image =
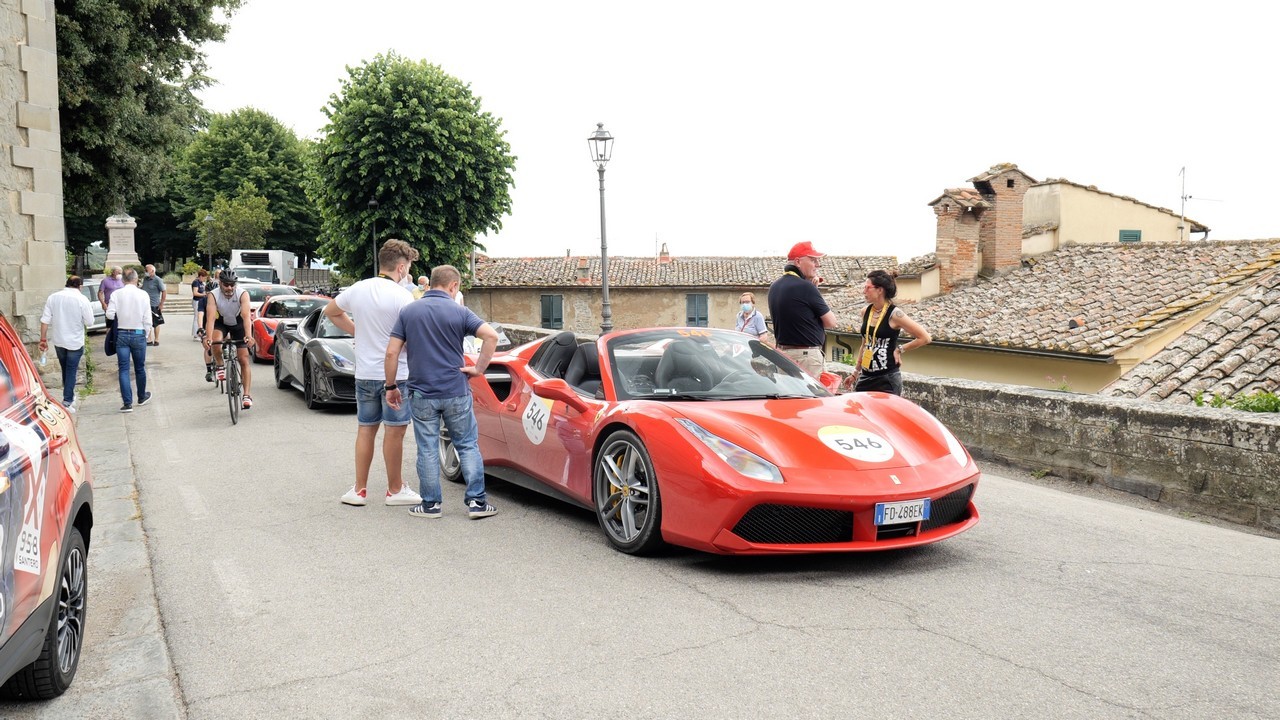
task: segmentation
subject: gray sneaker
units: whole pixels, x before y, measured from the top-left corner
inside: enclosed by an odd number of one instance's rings
[[[470,519],[478,519],[492,516],[497,514],[497,509],[492,505],[480,500],[472,500],[467,503],[468,513]]]
[[[152,399],[152,391],[147,391],[143,397],[139,400],[138,405],[143,406],[147,405]]]
[[[130,413],[134,410],[132,404],[123,404],[118,412],[125,413]]]

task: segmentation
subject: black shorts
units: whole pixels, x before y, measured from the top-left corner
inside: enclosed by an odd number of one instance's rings
[[[243,341],[246,339],[245,326],[240,323],[233,325],[225,325],[220,317],[215,320],[215,325],[214,329],[223,333],[224,339],[228,337],[236,341]]]
[[[860,376],[855,387],[855,392],[879,391],[901,396],[902,378],[899,370],[881,375],[869,377],[865,375]]]

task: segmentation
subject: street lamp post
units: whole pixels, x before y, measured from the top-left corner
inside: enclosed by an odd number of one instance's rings
[[[206,232],[207,260],[207,269],[212,271],[212,262],[211,258],[213,237],[212,239],[212,223],[214,219],[211,214],[206,214],[204,219]]]
[[[603,127],[603,123],[597,123],[597,129],[588,139],[590,151],[598,170],[600,198],[601,278],[602,296],[601,329],[602,334],[610,333],[613,328],[609,289],[608,253],[607,248],[605,212],[605,196],[604,183],[605,167],[611,156],[614,138]]]
[[[367,204],[371,213],[374,213],[373,218],[372,240],[373,252],[373,261],[372,259],[373,271],[371,277],[376,277],[379,271],[378,262],[377,235],[377,220],[376,211],[379,206],[377,199],[370,199]]]

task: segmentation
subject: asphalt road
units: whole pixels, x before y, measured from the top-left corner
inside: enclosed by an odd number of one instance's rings
[[[165,641],[172,662],[179,714],[191,718],[590,718],[815,718],[900,716],[964,718],[1280,718],[1280,541],[987,473],[976,496],[984,520],[968,534],[924,548],[887,553],[813,557],[728,558],[683,551],[652,559],[632,558],[609,549],[591,514],[493,480],[489,495],[501,514],[478,522],[465,518],[461,487],[445,484],[445,517],[426,521],[376,501],[361,509],[338,504],[353,475],[354,411],[306,411],[299,392],[274,389],[269,366],[256,366],[255,406],[232,428],[222,398],[204,381],[194,345],[171,337],[152,357],[154,402],[130,415],[99,413],[80,422],[123,425],[136,482]],[[100,660],[86,663],[69,697],[99,689]],[[369,496],[381,498],[385,474],[377,457]],[[115,588],[98,585],[91,600],[109,604]],[[65,717],[57,704],[20,717]],[[405,457],[405,477],[414,478],[412,442]],[[108,393],[87,400],[118,406],[118,396]]]

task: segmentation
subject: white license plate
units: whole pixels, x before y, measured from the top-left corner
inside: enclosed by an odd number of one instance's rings
[[[919,522],[930,518],[931,500],[926,498],[918,500],[883,503],[875,504],[874,521],[875,526]]]

